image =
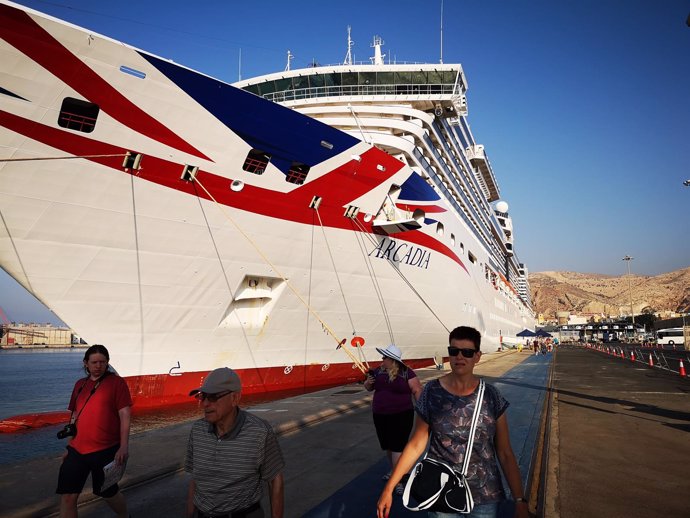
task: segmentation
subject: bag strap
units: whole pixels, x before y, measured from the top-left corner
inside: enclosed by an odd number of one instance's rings
[[[483,399],[485,388],[485,383],[483,379],[480,379],[479,386],[475,408],[473,414],[466,452],[462,468],[461,475],[466,476],[469,468],[469,464],[477,426],[480,416],[480,411]]]
[[[419,503],[416,507],[410,504],[410,498],[411,494],[412,482],[417,475],[417,470],[421,463],[420,460],[413,468],[407,483],[405,485],[402,500],[405,507],[412,511],[419,511],[428,509],[437,501],[443,492],[446,484],[450,479],[449,473],[441,473],[439,490],[434,494],[430,496],[425,500]],[[428,461],[445,466],[451,472],[453,471],[451,467],[442,462],[429,458]]]
[[[72,422],[72,418],[74,414],[74,409],[72,412],[70,418],[70,423],[76,423],[82,412],[89,401],[99,387],[104,378],[110,373],[107,370],[102,376],[97,379],[95,386],[91,390],[89,395],[84,403],[82,407],[77,414],[76,418]],[[89,377],[87,376],[84,382],[80,388],[77,394],[77,398],[88,381]],[[75,400],[75,407],[76,405],[76,398]]]
[[[417,507],[410,506],[410,500],[412,484],[417,474],[417,469],[424,460],[447,467],[449,473],[454,472],[457,479],[458,473],[452,467],[442,461],[428,457],[428,449],[422,459],[413,468],[404,489],[403,498],[403,504],[408,510],[417,511],[429,509],[438,499],[443,492],[446,484],[450,478],[446,472],[441,474],[439,491],[425,500],[424,502],[420,502]],[[462,469],[461,476],[465,477],[469,467],[469,461],[474,440],[475,433],[480,415],[480,411],[483,399],[485,388],[485,383],[483,379],[480,380],[475,408],[473,413],[467,449]],[[471,502],[472,496],[468,490],[468,497]]]

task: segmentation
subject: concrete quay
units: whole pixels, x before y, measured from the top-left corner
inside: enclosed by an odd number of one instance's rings
[[[331,518],[351,518],[375,516],[375,504],[383,484],[381,477],[387,470],[387,463],[379,448],[371,417],[371,395],[360,385],[349,385],[254,406],[248,409],[272,423],[278,435],[285,458],[286,517]],[[188,434],[192,421],[173,425],[132,435],[127,472],[121,484],[128,500],[132,516],[183,516],[188,478],[182,467]],[[484,356],[475,371],[497,385],[511,403],[508,413],[511,430],[511,439],[526,483],[530,477],[541,417],[551,355],[536,357],[527,352],[508,351]],[[32,517],[55,516],[58,509],[54,491],[60,458],[41,458],[5,468],[0,476],[0,517]],[[80,501],[80,518],[111,516],[104,502],[90,494],[88,486]],[[423,383],[440,375],[444,371],[429,368],[416,370]],[[398,496],[392,517],[420,516],[404,509]],[[509,504],[503,513],[510,514]]]
[[[544,504],[544,515],[550,518],[573,518],[588,517],[617,518],[688,517],[690,512],[690,379],[675,372],[666,371],[583,347],[561,345],[555,354],[552,387],[553,401]]]

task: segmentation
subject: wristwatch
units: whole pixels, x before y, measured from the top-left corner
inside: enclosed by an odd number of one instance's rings
[[[528,503],[527,499],[523,497],[517,497],[519,498],[515,498],[515,502],[517,503],[521,502],[526,503]]]

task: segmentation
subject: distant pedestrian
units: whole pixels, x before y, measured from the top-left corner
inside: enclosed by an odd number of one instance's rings
[[[283,518],[284,506],[283,456],[274,432],[270,424],[257,416],[239,408],[241,393],[241,382],[239,376],[231,369],[226,367],[213,370],[208,375],[201,386],[189,393],[201,402],[205,418],[194,422],[189,437],[184,470],[191,474],[185,515],[189,518],[231,517],[236,518],[263,518],[264,514],[260,504],[263,482],[268,483],[272,518]]]
[[[103,468],[114,460],[119,465],[125,464],[129,453],[130,411],[132,402],[129,390],[124,380],[109,370],[109,352],[103,345],[95,344],[88,348],[83,359],[86,377],[77,381],[73,389],[68,409],[72,412],[71,425],[60,432],[59,437],[70,437],[60,468],[56,493],[60,494],[60,518],[77,518],[77,500],[84,487],[87,477],[91,474],[94,494],[102,497],[119,518],[128,518],[127,502],[116,484],[103,488],[104,476]]]
[[[468,518],[496,518],[499,504],[506,496],[504,491],[499,463],[515,502],[514,518],[528,518],[527,502],[524,496],[519,468],[511,446],[506,411],[509,404],[494,385],[487,383],[472,448],[467,453],[473,411],[477,403],[480,380],[472,371],[481,358],[480,346],[481,336],[477,329],[462,326],[455,329],[449,335],[449,352],[451,372],[426,384],[416,406],[417,417],[414,432],[377,503],[377,518],[388,518],[392,505],[392,494],[395,486],[410,469],[428,447],[427,457],[445,462],[460,471],[466,454],[470,454],[470,463],[467,480],[475,506],[470,514],[452,514],[429,512],[427,516],[431,518],[451,518],[464,516]]]
[[[374,391],[372,407],[374,423],[381,449],[385,451],[391,467],[384,480],[389,478],[397,463],[411,433],[414,422],[413,397],[416,402],[422,390],[421,384],[414,371],[402,362],[402,353],[398,347],[392,344],[385,349],[376,348],[382,356],[382,365],[367,376],[364,386],[368,391]],[[395,489],[397,494],[402,494],[403,487],[400,483]]]

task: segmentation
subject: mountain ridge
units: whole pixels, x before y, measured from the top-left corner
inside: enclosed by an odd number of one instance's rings
[[[635,314],[648,313],[681,312],[685,313],[690,311],[690,266],[682,269],[653,276],[631,274],[618,276],[595,273],[589,273],[566,271],[549,271],[529,273],[529,280],[533,304],[536,312],[548,319],[555,318],[558,311],[567,311],[573,314],[586,316],[601,315],[614,318],[630,315],[632,291],[632,304]]]

